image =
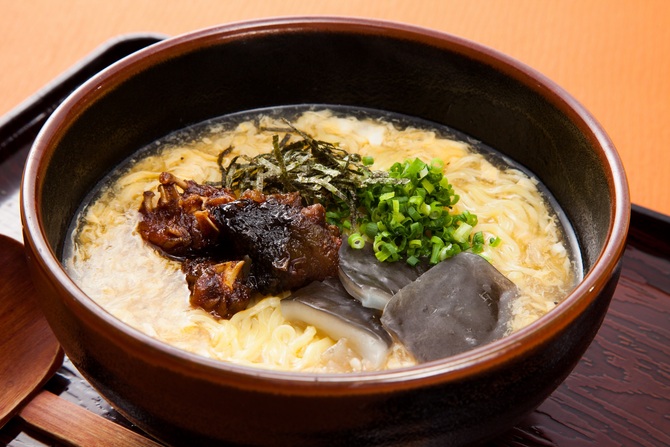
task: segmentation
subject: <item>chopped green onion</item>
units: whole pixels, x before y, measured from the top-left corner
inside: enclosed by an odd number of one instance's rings
[[[397,200],[392,200],[393,213],[396,214],[400,212],[400,202],[396,199]]]
[[[420,205],[419,210],[424,216],[429,216],[431,212],[431,207],[427,202],[426,204],[425,202]]]
[[[489,240],[489,244],[491,247],[495,247],[499,246],[501,242],[501,238],[497,236],[495,237],[491,237]]]
[[[351,248],[358,249],[362,249],[365,245],[365,239],[360,233],[356,232],[351,234],[348,238],[348,243]]]
[[[424,228],[423,224],[419,221],[415,221],[417,222],[412,222],[409,227],[410,229],[410,234],[414,235],[417,237],[421,236],[423,233]]]
[[[369,185],[361,190],[358,196],[363,209],[358,222],[360,231],[374,239],[373,248],[379,260],[387,262],[403,259],[413,265],[424,257],[434,264],[465,250],[483,252],[484,238],[482,232],[472,233],[477,223],[477,216],[466,210],[459,214],[450,213],[452,206],[460,200],[443,174],[444,162],[438,159],[432,160],[430,166],[417,158],[400,163],[394,163],[388,172],[390,178],[403,181],[395,184]]]
[[[410,248],[421,248],[423,244],[422,240],[418,239],[411,239],[408,244]]]
[[[432,236],[430,239],[430,242],[435,245],[442,246],[444,245],[444,241],[440,238],[436,236]]]
[[[371,238],[375,237],[379,231],[378,225],[376,223],[372,222],[368,222],[368,223],[362,225],[361,228],[365,235]]]
[[[484,245],[484,238],[483,233],[480,231],[473,234],[472,238],[471,247],[473,252],[476,253],[480,253],[483,251]]]
[[[422,196],[418,195],[414,195],[408,199],[408,203],[417,207],[422,205],[424,201],[424,199]]]
[[[430,172],[434,174],[442,174],[444,166],[444,161],[438,158],[434,158],[431,162],[430,168]]]
[[[378,260],[383,261],[390,258],[391,262],[397,260],[394,255],[397,255],[397,250],[395,246],[390,243],[386,242],[381,244],[381,249],[374,254]]]
[[[426,191],[426,192],[430,194],[434,192],[435,188],[433,184],[431,184],[429,180],[424,178],[421,183],[421,184]]]
[[[414,267],[415,266],[420,262],[420,259],[414,256],[409,256],[406,261],[407,263],[408,264]]]
[[[431,252],[430,261],[428,261],[432,264],[435,264],[441,261],[440,256],[440,251],[442,250],[443,246],[443,245],[438,244],[434,244],[433,243]]]
[[[458,227],[453,233],[453,237],[457,242],[461,243],[466,242],[472,230],[472,226],[467,223],[463,222]]]
[[[419,212],[414,207],[410,207],[407,209],[407,213],[411,219],[412,218],[415,221],[417,221],[421,219],[421,216]]]
[[[391,199],[395,196],[395,192],[392,191],[392,192],[385,193],[380,195],[379,198],[379,202],[382,202],[387,201]]]

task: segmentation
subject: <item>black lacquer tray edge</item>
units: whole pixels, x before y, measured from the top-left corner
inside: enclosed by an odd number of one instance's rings
[[[662,257],[670,257],[670,216],[655,211],[638,205],[632,204],[630,227],[628,237],[628,243],[638,247],[652,254]]]

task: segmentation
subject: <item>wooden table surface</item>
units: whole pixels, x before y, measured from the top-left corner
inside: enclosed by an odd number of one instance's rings
[[[263,17],[294,15],[337,15],[387,19],[440,30],[492,47],[534,68],[562,86],[587,108],[608,132],[620,154],[628,175],[633,203],[670,215],[670,151],[667,147],[670,141],[670,2],[665,0],[288,0],[195,0],[183,1],[159,0],[0,0],[0,116],[6,113],[106,40],[124,33],[151,32],[174,35],[217,24]]]

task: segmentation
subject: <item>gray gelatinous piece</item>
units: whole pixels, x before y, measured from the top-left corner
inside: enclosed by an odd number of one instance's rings
[[[518,295],[517,287],[482,257],[469,253],[460,253],[454,257],[441,262],[413,282],[402,289],[390,300],[381,319],[383,325],[413,354],[417,361],[422,362],[440,359],[460,353],[500,338],[505,335],[511,315],[511,302]]]
[[[331,278],[323,281],[316,281],[292,293],[291,296],[281,301],[281,309],[284,317],[290,321],[299,321],[315,327],[335,340],[346,338],[353,349],[374,367],[379,367],[385,360],[393,341],[390,335],[382,326],[379,320],[379,312],[365,307],[357,300],[350,296],[337,278]]]
[[[393,262],[380,262],[375,258],[372,246],[369,242],[363,249],[354,249],[344,240],[339,251],[339,277],[347,292],[367,307],[382,310],[394,294],[407,285],[415,280],[427,270],[427,266],[412,267],[403,261]]]

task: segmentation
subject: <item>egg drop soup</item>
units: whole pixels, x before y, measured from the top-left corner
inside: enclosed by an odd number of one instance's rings
[[[155,339],[205,357],[243,365],[289,371],[342,373],[396,368],[412,365],[420,361],[394,331],[380,337],[364,335],[357,341],[340,330],[328,330],[295,317],[292,306],[282,307],[282,301],[307,292],[286,291],[268,296],[255,293],[245,308],[224,319],[192,303],[181,260],[167,255],[146,242],[138,231],[145,191],[156,191],[161,172],[202,184],[219,184],[222,180],[221,164],[243,154],[250,157],[273,150],[273,137],[283,138],[289,123],[315,140],[326,141],[345,151],[374,161],[369,169],[386,171],[395,163],[406,160],[441,161],[439,165],[458,198],[450,212],[477,215],[471,234],[479,233],[484,242],[477,255],[485,260],[515,287],[513,300],[495,305],[508,314],[499,335],[503,336],[525,327],[553,309],[581,279],[582,265],[571,227],[553,199],[537,179],[496,152],[452,130],[405,117],[372,111],[308,106],[275,110],[266,110],[215,119],[174,134],[143,148],[102,181],[82,206],[72,225],[72,237],[66,248],[63,262],[69,274],[85,293],[116,318]],[[375,331],[384,330],[383,304],[371,313],[375,319]],[[362,346],[370,340],[384,344],[388,338],[388,346],[379,348]],[[343,246],[348,248],[348,236],[355,228],[343,228]],[[439,301],[441,293],[422,290]],[[380,262],[372,256],[368,264]]]

